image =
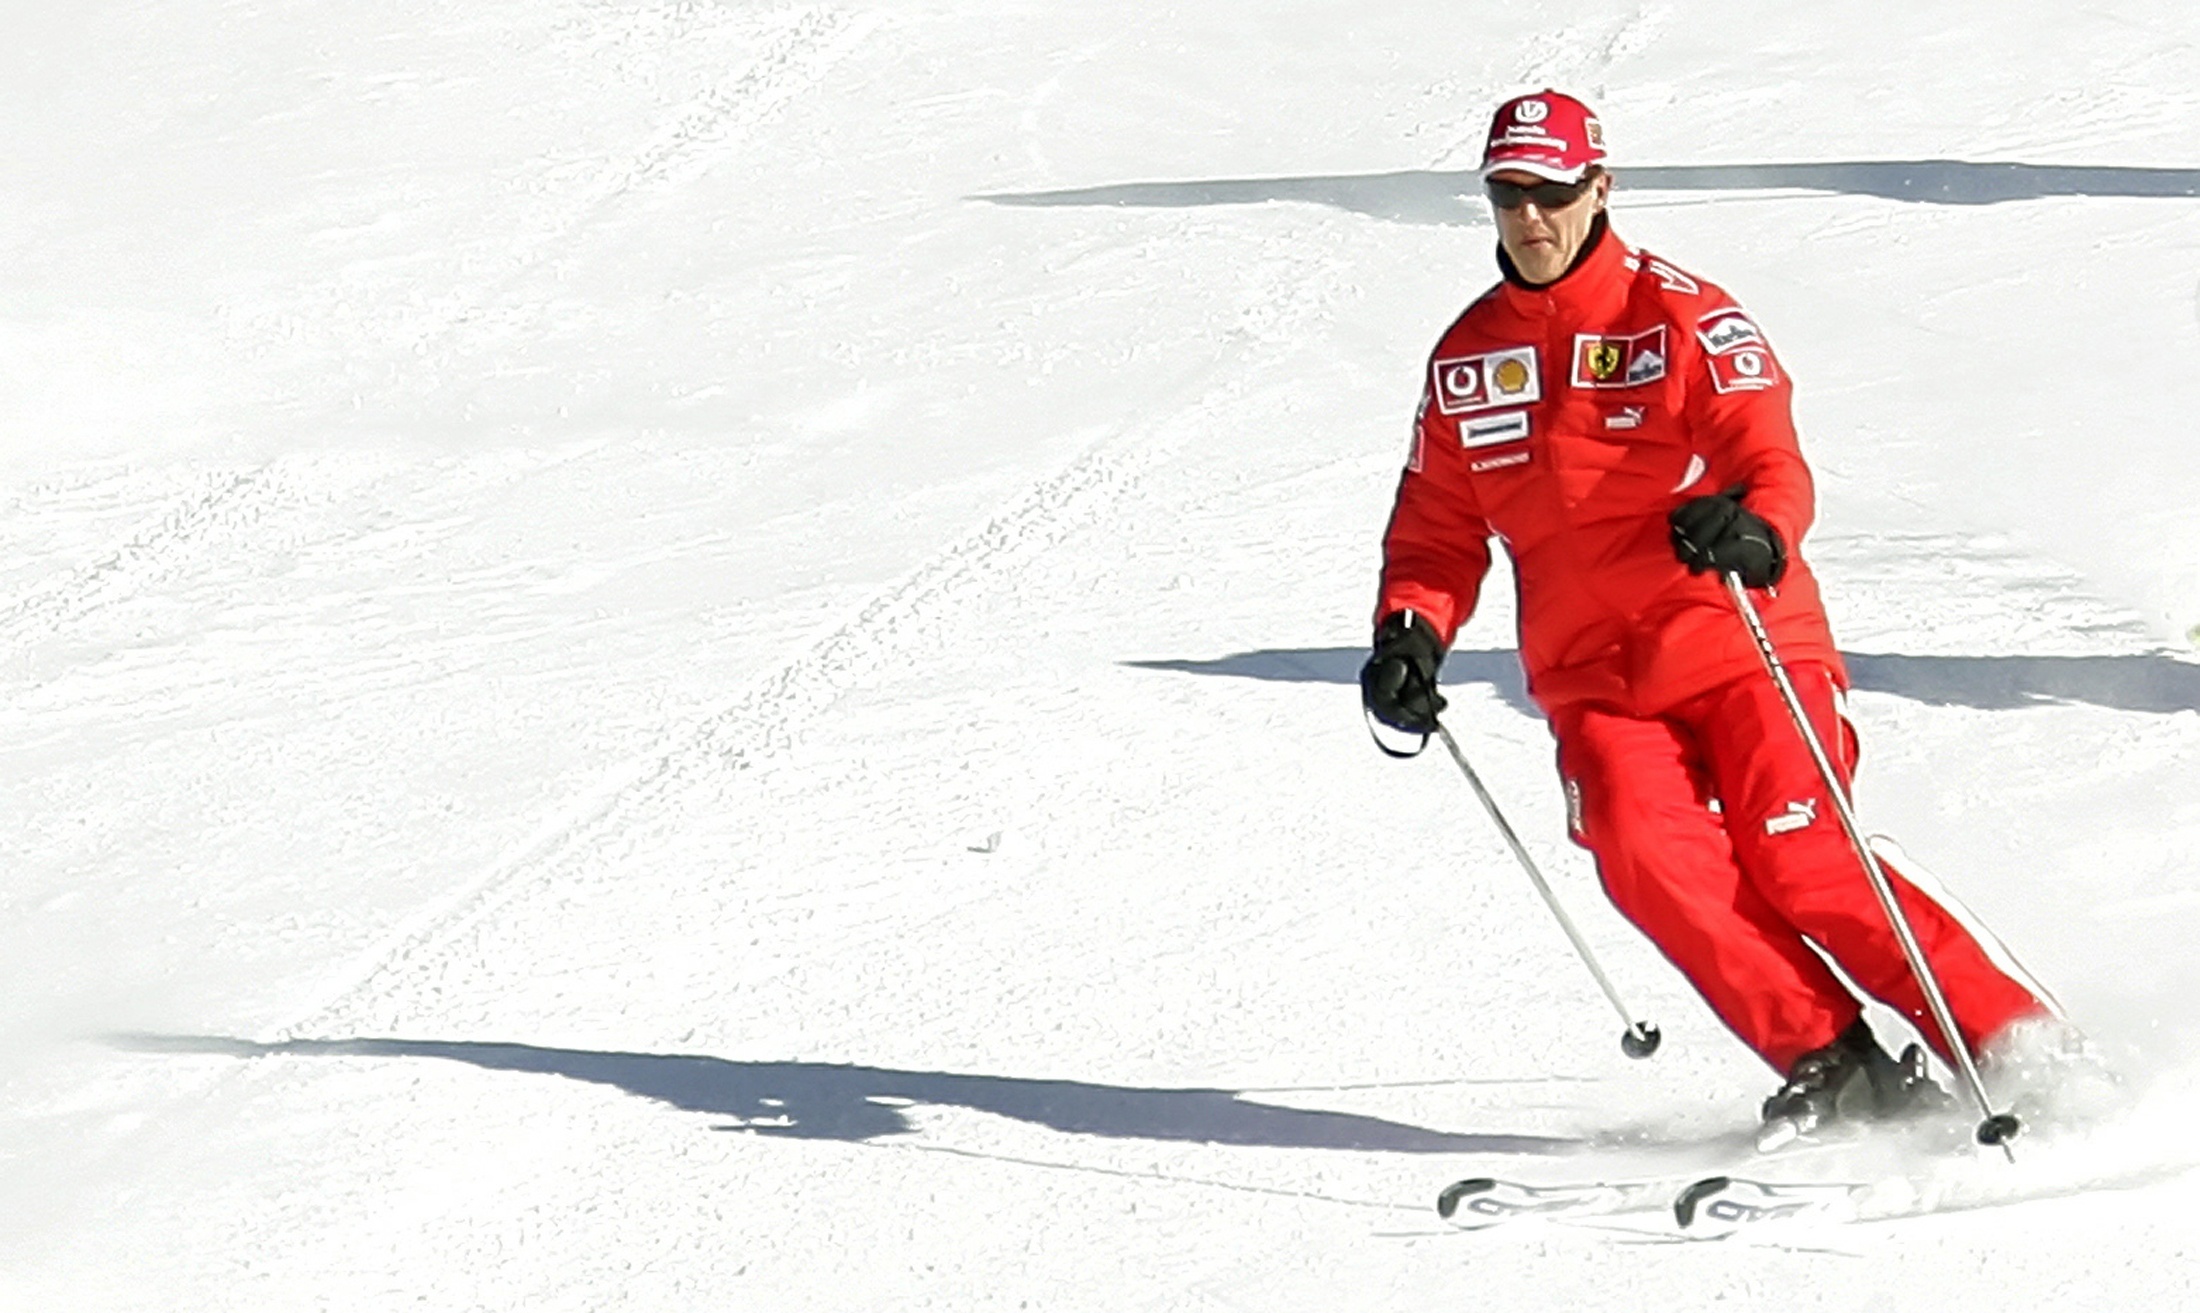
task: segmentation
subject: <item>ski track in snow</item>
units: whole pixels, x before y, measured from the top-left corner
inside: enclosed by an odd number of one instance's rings
[[[452,954],[457,942],[508,905],[554,880],[583,879],[601,855],[693,792],[715,793],[727,775],[755,768],[792,743],[802,728],[910,644],[921,641],[949,617],[960,600],[1012,585],[1017,566],[1091,524],[1192,437],[1214,432],[1271,354],[1296,348],[1307,325],[1343,290],[1331,266],[1296,243],[1272,266],[1234,328],[1219,343],[1218,357],[1235,365],[1222,379],[1196,392],[1212,365],[1160,394],[1187,397],[1184,407],[1153,423],[1133,426],[1102,438],[1065,470],[1035,485],[976,532],[948,547],[861,608],[853,618],[787,661],[729,705],[667,734],[656,749],[618,765],[455,895],[422,911],[364,954],[294,1020],[262,1033],[266,1043],[298,1038],[375,1021],[377,1004]]]
[[[1518,80],[1526,87],[1590,86],[1602,93],[1597,84],[1616,64],[1649,48],[1672,18],[1670,6],[1645,4],[1622,20],[1590,20],[1572,23],[1530,41]]]
[[[806,8],[768,16],[763,50],[745,67],[695,98],[671,123],[628,158],[613,163],[510,241],[510,270],[492,285],[459,292],[412,328],[417,351],[434,351],[456,334],[502,316],[508,329],[540,314],[535,302],[504,312],[516,290],[622,202],[649,191],[672,187],[707,170],[818,83],[883,23],[879,15],[826,8]],[[166,512],[84,566],[32,584],[0,608],[0,650],[18,655],[124,599],[188,575],[198,554],[261,529],[280,510],[305,504],[305,490],[272,464],[207,472]],[[46,501],[64,501],[83,496],[83,490],[62,488]],[[693,17],[687,6],[675,16]]]
[[[458,930],[527,886],[585,864],[587,855],[615,842],[623,827],[701,771],[745,767],[786,739],[794,722],[836,696],[897,631],[989,560],[1046,539],[1051,519],[1092,492],[1130,477],[1134,464],[1098,450],[1057,478],[1041,484],[1017,506],[867,606],[857,617],[723,710],[675,734],[659,750],[615,768],[459,893],[406,920],[277,1034],[290,1037],[336,1017],[445,943]],[[495,282],[450,294],[405,332],[417,353],[448,351],[454,337],[481,326],[510,330],[540,316],[536,302],[513,294],[625,202],[702,174],[771,123],[883,23],[878,15],[826,8],[806,8],[770,16],[763,50],[742,69],[700,95],[635,153],[604,168],[511,240],[509,269]],[[0,611],[0,648],[16,656],[123,601],[190,578],[203,555],[237,543],[262,555],[296,543],[268,528],[282,510],[313,510],[361,488],[327,491],[328,466],[309,467],[298,482],[276,463],[207,472],[168,510],[83,566],[27,587]],[[304,538],[343,537],[363,532],[347,517],[329,516]],[[56,498],[84,495],[65,486]]]
[[[0,646],[18,651],[61,632],[105,607],[157,584],[184,575],[196,550],[218,539],[242,535],[254,529],[293,491],[266,466],[236,470],[215,470],[196,479],[196,487],[156,520],[90,563],[33,585],[0,610]]]
[[[761,53],[741,71],[698,95],[631,156],[607,163],[581,186],[561,190],[559,205],[531,219],[510,241],[504,274],[490,283],[453,292],[408,328],[421,353],[448,352],[453,339],[471,331],[509,332],[534,322],[544,313],[540,299],[514,297],[514,292],[553,269],[560,254],[582,240],[615,209],[649,193],[672,188],[702,174],[739,149],[862,44],[882,23],[874,14],[815,7],[773,17]]]
[[[1479,102],[1546,87],[1587,89],[1593,100],[1604,99],[1604,81],[1618,64],[1648,49],[1661,35],[1673,16],[1670,5],[1642,5],[1623,18],[1585,20],[1569,23],[1530,39],[1516,70],[1468,100]],[[1480,109],[1441,125],[1448,141],[1431,162],[1434,168],[1478,161],[1487,129],[1486,110]]]
[[[314,310],[308,317],[288,308],[256,323],[245,337],[287,342],[308,322],[348,323],[365,319],[356,325],[400,368],[417,358],[440,366],[466,355],[488,355],[542,328],[574,251],[615,216],[747,156],[745,148],[891,20],[876,13],[818,6],[748,12],[677,3],[624,14],[593,14],[564,32],[574,48],[568,67],[579,72],[596,59],[618,66],[625,46],[646,51],[684,44],[705,52],[726,44],[754,51],[702,90],[660,112],[660,125],[632,146],[581,163],[551,156],[528,160],[514,181],[530,197],[491,230],[473,234],[486,247],[479,264],[445,270],[441,283],[394,304],[384,304],[372,266],[346,269],[302,295]],[[345,364],[358,379],[380,377],[356,358]]]
[[[966,590],[995,581],[1019,559],[1055,541],[1136,475],[1137,463],[1105,450],[1088,454],[1069,470],[1032,490],[1019,504],[864,606],[853,619],[787,662],[729,705],[673,733],[656,749],[618,766],[450,900],[428,909],[364,955],[365,962],[295,1022],[276,1028],[267,1040],[293,1039],[355,1022],[383,991],[434,960],[471,926],[541,883],[580,875],[599,852],[617,845],[624,834],[709,776],[752,768],[792,741],[801,725],[825,709]]]
[[[83,564],[30,585],[0,609],[0,650],[21,663],[40,644],[65,635],[119,605],[154,594],[164,587],[188,588],[219,561],[239,556],[244,574],[259,574],[269,560],[314,549],[326,549],[382,531],[353,512],[362,507],[385,508],[392,493],[400,493],[413,467],[388,460],[307,457],[242,468],[223,468],[187,476],[189,491],[171,498],[167,508]],[[570,445],[560,450],[469,462],[462,470],[442,469],[438,491],[461,496],[474,479],[492,484],[538,475],[589,455],[594,446]],[[23,516],[67,515],[106,495],[107,484],[128,484],[135,476],[127,469],[88,487],[62,487],[22,497],[15,511]],[[19,683],[40,684],[49,672],[18,666]]]
[[[2160,650],[2141,616],[2096,594],[2075,570],[2024,551],[2005,535],[1946,532],[1857,536],[1837,532],[1814,535],[1807,550],[1814,568],[1827,580],[1837,639],[1852,651],[1896,643],[1920,657],[1919,645],[1953,654],[2069,652],[2138,654]],[[1909,599],[1931,597],[1930,609],[1919,611]]]

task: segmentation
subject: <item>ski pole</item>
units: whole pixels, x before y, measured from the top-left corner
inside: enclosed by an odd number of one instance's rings
[[[1976,1132],[1979,1143],[2000,1147],[2013,1163],[2015,1157],[2007,1142],[2022,1129],[2014,1113],[1994,1113],[1975,1061],[1957,1027],[1950,1006],[1905,913],[1901,910],[1890,878],[1862,834],[1851,805],[1821,741],[1810,722],[1767,629],[1737,572],[1724,571],[1721,576],[1795,725],[1813,757],[1842,826],[1887,917],[1966,1086],[1983,1117]]]
[[[1576,952],[1627,1026],[1620,1044],[1629,1058],[1647,1058],[1658,1049],[1662,1034],[1653,1023],[1635,1020],[1575,925],[1447,728],[1438,722],[1436,732],[1572,944]]]

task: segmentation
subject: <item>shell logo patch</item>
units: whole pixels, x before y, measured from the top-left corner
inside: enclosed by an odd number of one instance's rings
[[[1439,413],[1449,416],[1502,407],[1525,405],[1540,401],[1542,394],[1535,346],[1517,346],[1471,356],[1439,358],[1431,362],[1431,389]]]

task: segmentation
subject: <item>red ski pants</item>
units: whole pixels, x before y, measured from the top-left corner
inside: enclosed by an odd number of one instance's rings
[[[1564,707],[1553,717],[1575,838],[1594,853],[1605,888],[1617,907],[1659,947],[1738,1036],[1783,1075],[1804,1054],[1828,1044],[1860,1015],[1861,1005],[1821,959],[1821,953],[1864,990],[1904,1014],[1938,1050],[1942,1039],[1892,928],[1829,801],[1822,777],[1770,678],[1761,674],[1725,684],[1654,718],[1629,716],[1591,706]],[[1958,920],[1890,868],[1897,895],[1972,1050],[2010,1021],[2045,1010],[2032,994],[1996,966]],[[1837,710],[1835,686],[1823,665],[1797,664],[1788,673],[1846,788],[1857,757],[1854,733]]]

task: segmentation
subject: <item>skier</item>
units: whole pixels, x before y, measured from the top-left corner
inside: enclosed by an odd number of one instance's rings
[[[1813,489],[1790,415],[1791,382],[1757,323],[1721,288],[1618,239],[1606,215],[1613,184],[1598,120],[1579,99],[1549,90],[1508,100],[1494,114],[1480,171],[1498,226],[1501,280],[1454,321],[1432,353],[1408,462],[1387,531],[1372,654],[1361,672],[1364,703],[1375,720],[1407,733],[1431,734],[1444,707],[1436,676],[1450,641],[1474,610],[1496,536],[1512,556],[1519,598],[1519,646],[1531,694],[1550,718],[1574,841],[1591,851],[1611,900],[1689,979],[1723,1021],[1785,1079],[1763,1108],[1767,1126],[1807,1134],[1830,1119],[1887,1116],[1946,1101],[1915,1045],[1889,1056],[1825,959],[1910,1020],[1948,1058],[1900,944],[1824,794],[1823,781],[1721,579],[1731,571],[1752,593],[1845,789],[1858,747],[1841,707],[1847,677],[1800,545],[1813,517]],[[1944,909],[1892,870],[1889,874],[1970,1051],[2046,1010]]]

